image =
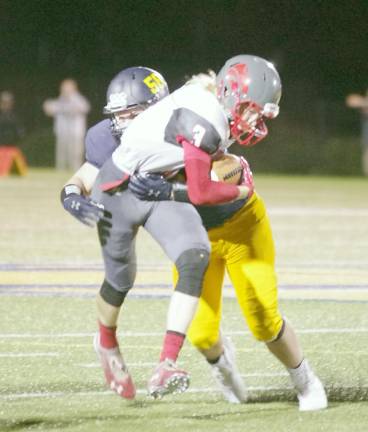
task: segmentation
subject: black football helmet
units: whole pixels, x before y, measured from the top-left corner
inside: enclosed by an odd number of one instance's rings
[[[110,115],[112,122],[112,130],[114,134],[121,135],[135,117],[149,106],[157,102],[169,94],[168,86],[162,75],[158,72],[150,68],[141,66],[137,67],[131,67],[123,70],[116,75],[111,81],[107,90],[107,103],[103,110],[104,114]]]

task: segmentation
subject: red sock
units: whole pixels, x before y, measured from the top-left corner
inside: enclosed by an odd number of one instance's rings
[[[185,335],[177,332],[171,331],[167,331],[164,339],[163,348],[160,357],[160,362],[166,360],[164,359],[169,359],[175,362],[178,356],[184,342]]]
[[[116,333],[117,327],[109,327],[105,326],[100,322],[98,322],[99,326],[100,341],[101,347],[109,349],[114,348],[119,345],[116,337]]]

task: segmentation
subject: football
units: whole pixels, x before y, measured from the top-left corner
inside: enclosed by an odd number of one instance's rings
[[[242,178],[243,167],[239,157],[235,155],[231,154],[226,154],[219,159],[220,160],[213,161],[212,165],[211,174],[211,180],[216,181],[223,182],[236,185],[239,184]]]

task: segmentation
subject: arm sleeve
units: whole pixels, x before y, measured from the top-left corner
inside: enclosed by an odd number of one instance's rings
[[[104,163],[99,160],[98,150],[93,137],[93,133],[89,129],[88,131],[85,138],[85,160],[95,167],[100,168],[102,165]]]
[[[110,120],[106,119],[96,124],[88,129],[85,140],[85,155],[86,161],[98,168],[101,168],[105,161],[109,159],[114,151],[120,145],[120,140],[113,136],[110,126]]]
[[[235,185],[227,184],[219,182],[215,182],[211,180],[209,175],[211,168],[211,158],[209,154],[191,144],[185,140],[181,140],[184,151],[185,170],[187,179],[188,195],[191,202],[196,205],[210,205],[223,203],[235,200],[239,194],[239,188]]]

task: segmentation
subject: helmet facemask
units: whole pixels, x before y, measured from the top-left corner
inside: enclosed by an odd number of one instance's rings
[[[268,129],[264,118],[274,118],[278,115],[279,109],[278,105],[269,103],[262,109],[260,106],[253,102],[241,102],[235,105],[232,115],[232,120],[230,120],[230,129],[231,135],[240,145],[249,146],[253,146],[266,137],[268,133]]]
[[[127,108],[112,112],[110,116],[111,121],[111,125],[112,131],[115,136],[121,136],[136,116],[137,116],[147,108],[149,104],[143,104],[139,105],[135,105]]]

